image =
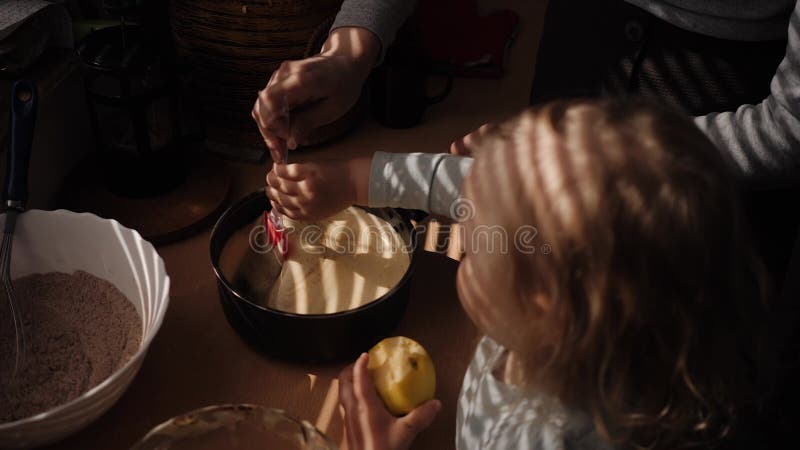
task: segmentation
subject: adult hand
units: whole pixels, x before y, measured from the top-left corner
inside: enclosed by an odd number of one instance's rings
[[[345,27],[334,30],[324,44],[320,54],[301,60],[283,62],[272,74],[265,88],[260,91],[251,114],[274,158],[287,149],[293,149],[306,143],[309,133],[319,127],[334,121],[351,109],[358,99],[363,85],[380,52],[380,41],[376,35],[363,28]]]
[[[314,220],[326,218],[354,204],[366,205],[368,198],[368,188],[371,157],[348,160],[339,160],[286,164],[274,164],[266,179],[267,187],[266,191],[272,205],[277,211],[293,219],[300,220]]]
[[[339,398],[345,412],[345,423],[348,446],[350,450],[407,450],[416,436],[431,424],[441,408],[441,401],[431,400],[421,405],[403,417],[396,417],[390,414],[379,397],[367,369],[368,355],[364,352],[354,364],[344,369],[339,376]]]

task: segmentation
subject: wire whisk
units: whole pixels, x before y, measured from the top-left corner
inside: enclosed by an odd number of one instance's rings
[[[7,213],[6,218],[6,230],[11,229],[10,231],[3,231],[2,248],[0,248],[0,275],[9,306],[10,314],[12,319],[15,336],[14,345],[14,363],[9,382],[13,382],[21,369],[25,364],[25,337],[22,312],[19,307],[19,303],[16,298],[14,291],[10,273],[13,241],[13,231],[14,225],[9,227],[9,223],[15,220],[16,213]]]
[[[2,244],[0,248],[0,276],[7,299],[14,331],[14,361],[9,384],[13,384],[16,378],[25,366],[26,352],[26,342],[24,329],[22,305],[15,295],[11,275],[13,241],[18,215],[24,212],[28,194],[28,169],[31,151],[36,113],[37,99],[35,84],[27,80],[18,80],[13,84],[11,93],[10,138],[6,172],[5,189],[3,194],[6,210]]]

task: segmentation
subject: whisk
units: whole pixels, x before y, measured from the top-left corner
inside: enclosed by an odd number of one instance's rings
[[[14,364],[10,379],[12,383],[20,370],[24,367],[26,347],[21,305],[14,293],[11,277],[12,247],[17,215],[24,211],[28,193],[27,176],[32,144],[37,102],[35,85],[27,80],[18,80],[13,84],[11,94],[10,135],[6,172],[6,182],[3,197],[6,208],[5,224],[0,255],[0,275],[9,305],[15,334],[14,353]]]

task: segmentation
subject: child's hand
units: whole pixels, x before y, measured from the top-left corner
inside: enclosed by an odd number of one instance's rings
[[[459,156],[467,156],[472,157],[474,148],[477,142],[478,142],[490,133],[495,132],[498,127],[494,124],[484,124],[479,129],[472,132],[462,138],[458,139],[451,144],[450,149],[451,154]]]
[[[345,412],[345,420],[348,448],[352,450],[406,450],[417,435],[431,424],[441,407],[441,403],[437,400],[428,401],[401,418],[395,417],[388,412],[378,395],[367,369],[368,357],[366,353],[360,356],[356,362],[342,371],[339,377],[339,398]]]
[[[369,177],[371,158],[359,158],[351,160],[329,161],[288,164],[273,164],[273,168],[266,176],[266,193],[274,209],[288,217],[298,220],[316,220],[328,217],[354,204],[367,204]]]

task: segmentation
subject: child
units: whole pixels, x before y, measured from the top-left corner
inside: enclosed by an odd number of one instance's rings
[[[709,447],[735,434],[742,409],[753,402],[764,288],[761,268],[748,242],[733,187],[713,146],[693,124],[680,115],[646,103],[617,101],[558,102],[525,112],[468,144],[476,157],[463,184],[464,201],[474,208],[464,220],[465,252],[457,276],[458,297],[471,320],[485,334],[465,375],[458,407],[456,442],[457,449],[569,449]],[[350,202],[410,200],[418,208],[426,191],[431,208],[442,214],[445,186],[453,199],[458,196],[458,170],[468,166],[469,157],[437,156],[435,164],[401,165],[400,159],[419,162],[421,156],[394,156],[386,168],[360,160],[333,164],[292,165],[268,176],[270,199],[299,217],[329,212],[320,197],[341,208]],[[366,373],[366,354],[341,375],[340,399],[345,410],[349,446],[354,449],[406,449],[418,432],[432,421],[440,405],[432,400],[403,418],[393,418],[383,408]],[[480,229],[500,226],[511,239],[517,230],[535,226],[536,240],[552,249],[546,255],[514,240],[505,252],[474,238]]]

